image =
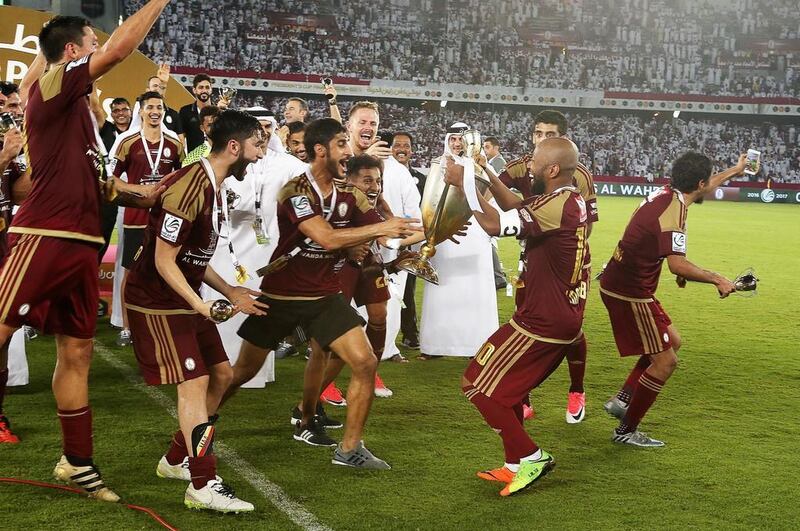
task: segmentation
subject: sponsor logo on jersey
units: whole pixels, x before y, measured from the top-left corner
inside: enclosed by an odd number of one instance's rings
[[[685,234],[678,232],[672,232],[672,248],[673,252],[686,253],[686,238]]]
[[[166,213],[161,228],[160,237],[165,240],[174,243],[176,242],[184,220],[181,218],[168,213]]]
[[[305,196],[296,196],[291,198],[291,203],[294,210],[295,214],[298,218],[305,217],[313,214],[313,210],[310,203],[309,198]]]

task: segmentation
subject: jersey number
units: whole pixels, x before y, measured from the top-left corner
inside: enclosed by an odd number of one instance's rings
[[[577,248],[573,272],[571,279],[570,284],[574,285],[578,280],[581,272],[586,251],[586,231],[587,227],[583,225],[576,230],[576,236],[577,240],[576,244]]]

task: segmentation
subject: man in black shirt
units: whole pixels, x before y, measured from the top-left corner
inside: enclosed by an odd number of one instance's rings
[[[180,122],[183,128],[183,132],[180,136],[185,146],[188,154],[205,141],[205,137],[200,128],[200,124],[199,113],[201,109],[211,104],[212,84],[212,80],[209,75],[202,73],[195,76],[193,80],[193,87],[192,91],[195,97],[195,102],[182,107],[179,112]]]

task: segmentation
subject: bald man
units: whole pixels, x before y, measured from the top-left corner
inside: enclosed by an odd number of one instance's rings
[[[551,138],[538,143],[531,163],[532,185],[535,195],[507,212],[498,212],[482,197],[477,197],[484,212],[474,211],[475,219],[488,234],[496,236],[513,236],[523,242],[523,277],[525,298],[519,301],[512,319],[492,334],[475,355],[462,378],[462,390],[494,431],[501,436],[505,452],[505,465],[477,473],[481,479],[505,483],[500,496],[508,496],[527,488],[554,468],[555,462],[551,455],[537,446],[524,430],[522,403],[532,389],[540,385],[559,365],[573,346],[583,340],[582,326],[588,281],[584,267],[588,258],[586,203],[573,183],[573,175],[578,164],[578,152],[573,143],[565,138]],[[463,170],[451,163],[447,171],[446,181],[456,185],[463,180]]]

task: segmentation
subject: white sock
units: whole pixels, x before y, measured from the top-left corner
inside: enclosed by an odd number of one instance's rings
[[[509,469],[511,471],[515,473],[519,471],[520,466],[519,464],[505,463],[505,467]]]
[[[542,452],[539,448],[536,452],[528,456],[521,458],[521,461],[537,461],[541,459],[542,457]]]

